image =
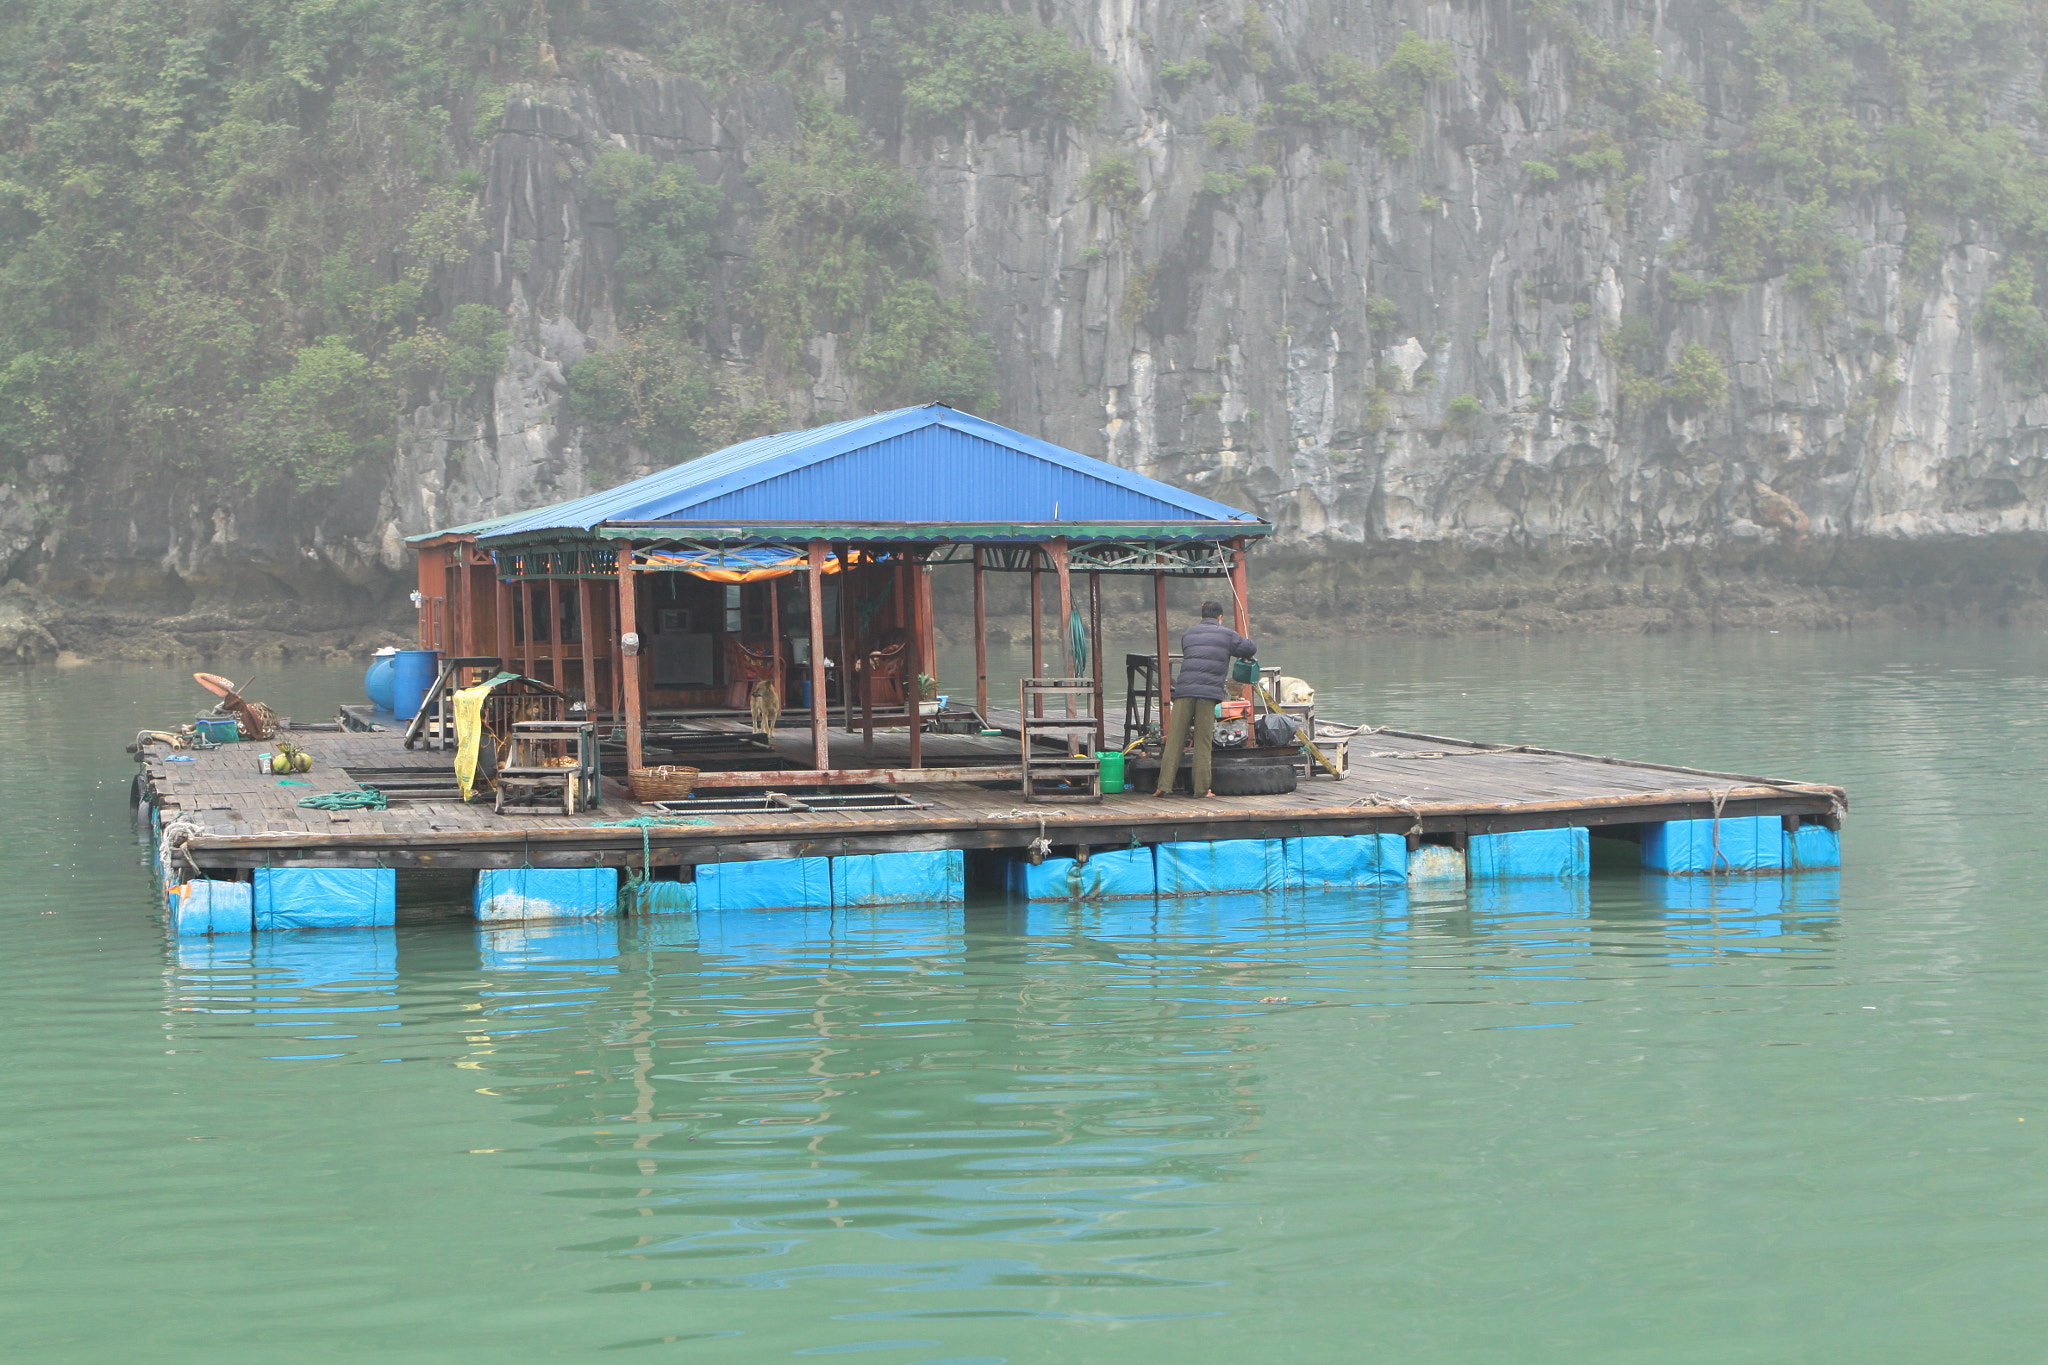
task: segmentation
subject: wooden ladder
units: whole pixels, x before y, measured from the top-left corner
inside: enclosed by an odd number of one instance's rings
[[[1084,747],[1095,739],[1099,723],[1099,693],[1093,678],[1025,678],[1020,685],[1020,728],[1024,800],[1040,802],[1101,803],[1100,762]],[[1060,740],[1068,753],[1058,757],[1036,751],[1035,741],[1040,738]],[[1043,715],[1044,701],[1059,699],[1064,715]],[[1084,698],[1083,714],[1073,714],[1073,698]]]

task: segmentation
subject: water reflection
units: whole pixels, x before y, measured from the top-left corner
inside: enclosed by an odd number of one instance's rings
[[[1604,877],[1585,881],[1052,904],[660,916],[625,922],[410,930],[402,948],[391,929],[186,941],[173,946],[174,1035],[217,1047],[238,1031],[283,1030],[250,1048],[256,1060],[300,1064],[394,1060],[372,1014],[403,1011],[409,1059],[451,1062],[464,1087],[538,1133],[515,1164],[549,1201],[577,1211],[531,1254],[567,1258],[560,1270],[588,1294],[697,1297],[723,1306],[760,1291],[804,1290],[858,1309],[834,1320],[1175,1319],[1226,1312],[1205,1297],[1246,1275],[1248,1182],[1264,1179],[1273,1107],[1292,1108],[1309,1077],[1290,1022],[1344,1009],[1371,1026],[1412,1011],[1459,1030],[1543,1030],[1582,1024],[1614,983],[1725,966],[1733,954],[1826,954],[1840,892],[1835,874],[1777,878]],[[1415,1098],[1380,1084],[1361,1092],[1383,1107]],[[898,1294],[933,1295],[935,1309],[887,1307]],[[697,1339],[722,1340],[742,1328],[718,1325]]]

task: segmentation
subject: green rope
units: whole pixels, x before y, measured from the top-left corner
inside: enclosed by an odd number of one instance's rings
[[[707,819],[695,817],[659,816],[637,816],[621,820],[592,822],[590,828],[636,828],[640,830],[643,844],[643,860],[638,870],[627,867],[626,886],[630,889],[648,881],[651,870],[651,830],[656,827],[686,825],[708,826],[714,823]]]
[[[1069,633],[1069,647],[1072,663],[1073,677],[1087,676],[1089,668],[1089,634],[1080,610],[1076,608],[1071,612],[1068,625]]]
[[[385,794],[375,787],[365,786],[358,790],[321,793],[301,798],[297,803],[300,807],[329,811],[384,810],[389,806]]]

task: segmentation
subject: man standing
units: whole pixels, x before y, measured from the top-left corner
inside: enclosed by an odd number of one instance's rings
[[[1161,795],[1171,794],[1181,752],[1193,730],[1191,789],[1197,796],[1211,796],[1213,741],[1216,705],[1224,699],[1230,661],[1234,658],[1252,658],[1257,654],[1254,642],[1221,624],[1222,606],[1206,601],[1201,608],[1201,622],[1186,629],[1181,640],[1182,667],[1173,682],[1171,713],[1164,740],[1157,791]]]

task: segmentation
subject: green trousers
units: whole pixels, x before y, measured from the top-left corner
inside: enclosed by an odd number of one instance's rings
[[[1191,726],[1193,733],[1193,750],[1191,760],[1191,791],[1198,796],[1208,793],[1211,785],[1216,702],[1212,699],[1192,697],[1176,697],[1172,700],[1169,720],[1164,740],[1157,791],[1161,795],[1170,794],[1176,778],[1181,751],[1188,742]]]

